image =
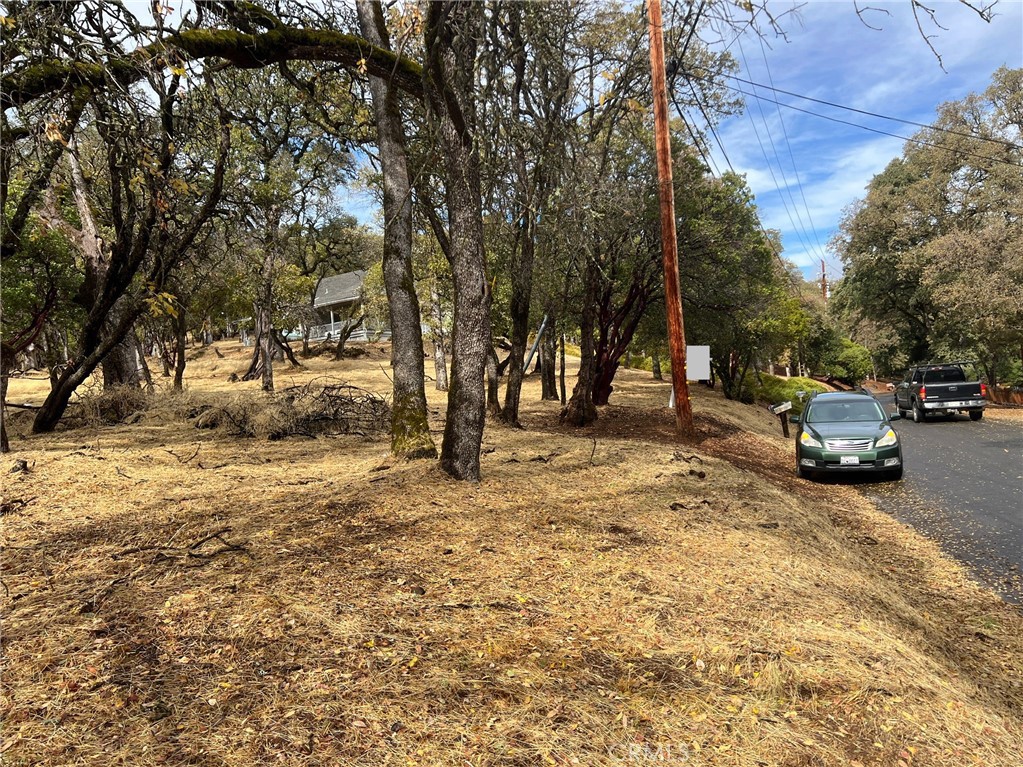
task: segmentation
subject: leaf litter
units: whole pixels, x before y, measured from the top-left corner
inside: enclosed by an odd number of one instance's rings
[[[876,510],[854,487],[800,483],[791,472],[792,448],[765,409],[731,403],[697,385],[692,391],[699,437],[692,445],[675,442],[666,385],[639,371],[621,371],[614,402],[593,426],[577,430],[559,426],[557,403],[539,403],[539,382],[527,380],[523,431],[487,426],[480,486],[452,481],[431,462],[395,462],[380,435],[318,435],[269,440],[194,427],[196,408],[261,397],[251,386],[226,382],[245,362],[243,349],[223,342],[221,354],[191,363],[186,393],[164,395],[130,425],[99,422],[15,442],[16,457],[33,469],[4,475],[4,498],[32,498],[3,519],[3,759],[10,765],[612,765],[655,756],[693,764],[1016,765],[1023,748],[1023,618],[912,530]],[[376,347],[357,361],[308,360],[306,370],[280,371],[282,386],[301,386],[328,374],[373,393],[389,390],[379,363],[387,351]],[[443,412],[444,394],[430,391],[431,411]]]

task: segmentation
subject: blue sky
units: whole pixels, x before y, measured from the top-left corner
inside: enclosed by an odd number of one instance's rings
[[[932,123],[939,105],[985,89],[998,66],[1023,67],[1023,0],[1000,0],[992,23],[986,23],[957,0],[932,0],[925,5],[934,9],[943,29],[926,22],[924,29],[942,60],[940,64],[917,30],[908,0],[860,0],[860,8],[888,9],[890,16],[878,11],[864,11],[872,30],[858,20],[852,0],[809,0],[794,14],[782,18],[788,41],[769,34],[762,49],[759,38],[749,33],[728,48],[740,62],[743,79],[820,100],[924,124]],[[830,278],[840,276],[841,263],[827,248],[846,207],[863,196],[870,179],[901,153],[905,142],[748,97],[745,115],[725,121],[717,131],[732,167],[745,175],[756,197],[763,226],[783,232],[784,257],[798,265],[808,277],[819,276],[823,257]],[[800,108],[908,138],[918,128],[814,103],[735,82],[736,86]],[[722,170],[728,167],[719,148],[714,151],[715,164]],[[769,6],[776,12],[793,7],[789,2],[774,2]]]

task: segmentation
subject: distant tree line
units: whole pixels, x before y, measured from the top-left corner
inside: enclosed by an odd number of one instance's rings
[[[990,382],[1023,383],[1023,69],[1000,68],[985,92],[941,105],[934,125],[920,131],[869,185],[866,197],[848,210],[834,244],[844,263],[844,276],[834,292],[837,311],[859,342],[870,348],[884,373],[900,372],[907,364],[939,359],[976,359]]]

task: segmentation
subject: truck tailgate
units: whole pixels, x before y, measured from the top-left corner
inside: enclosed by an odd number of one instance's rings
[[[952,406],[956,403],[980,399],[982,395],[980,382],[964,382],[943,384],[937,383],[927,383],[924,388],[924,402],[928,404],[943,402],[947,402]]]

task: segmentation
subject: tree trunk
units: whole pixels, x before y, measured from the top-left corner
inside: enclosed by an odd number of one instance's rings
[[[408,172],[405,139],[397,89],[391,81],[371,76],[369,80],[383,177],[383,208],[384,216],[383,273],[391,318],[393,383],[391,437],[391,452],[409,458],[432,458],[438,454],[430,433],[427,415],[420,306],[415,290],[412,263],[412,207],[410,178]],[[361,31],[367,40],[378,47],[390,48],[381,3],[368,0],[357,0],[356,4]]]
[[[614,359],[604,358],[599,360],[594,378],[593,391],[593,400],[595,405],[600,406],[608,404],[610,397],[614,390],[613,381],[620,364],[619,359]]]
[[[658,351],[654,350],[651,355],[651,365],[653,377],[656,380],[663,380],[660,362],[660,359]]]
[[[533,267],[535,255],[535,226],[528,196],[521,213],[520,246],[511,259],[511,285],[512,289],[509,309],[512,326],[511,331],[508,374],[502,418],[507,424],[518,425],[518,415],[524,371],[524,359],[528,343]],[[528,184],[524,150],[519,145],[520,182],[524,187]]]
[[[135,344],[136,352],[141,378],[145,383],[146,390],[151,393],[154,389],[154,385],[150,369],[140,340],[132,332],[131,336],[135,339]]]
[[[53,430],[63,415],[75,390],[86,381],[117,341],[113,340],[120,338],[130,330],[141,312],[137,308],[121,316],[120,324],[112,328],[105,338],[99,339],[100,322],[97,317],[90,316],[83,331],[83,350],[79,358],[69,361],[56,377],[51,376],[51,390],[33,421],[32,432],[37,433],[46,433]]]
[[[154,256],[160,267],[150,273],[153,290],[161,290],[171,270],[190,248],[216,209],[221,196],[226,159],[230,150],[230,131],[226,113],[218,108],[220,119],[220,138],[211,188],[204,201],[195,211],[191,219],[178,226],[173,242],[163,236],[168,230],[158,225],[163,219],[159,194],[151,194],[144,208],[135,207],[125,215],[121,205],[115,205],[115,230],[109,252],[111,268],[104,267],[104,279],[87,284],[82,297],[93,299],[81,329],[75,356],[58,376],[33,423],[33,433],[52,432],[63,415],[76,388],[90,376],[114,345],[128,334],[144,308],[138,301],[122,306],[116,322],[111,322],[111,313],[118,301],[126,295],[146,258]],[[121,174],[119,169],[108,176],[108,181],[120,192],[112,198],[124,202],[128,173]],[[160,104],[163,128],[173,123],[173,99],[163,99]],[[107,154],[112,166],[117,164],[120,155],[114,145],[108,145]],[[166,155],[161,161],[161,173],[173,165]],[[96,276],[96,270],[90,271],[87,264],[86,283]],[[153,233],[160,233],[154,246]]]
[[[268,342],[270,349],[269,356],[271,360],[278,355],[276,346],[269,337],[269,329],[264,328],[262,312],[258,304],[253,304],[253,311],[254,323],[252,353],[249,368],[240,380],[247,381],[263,378],[266,356],[266,346]]]
[[[186,315],[186,308],[182,306],[177,317],[175,318],[174,327],[176,339],[174,361],[174,372],[173,389],[176,391],[182,391],[183,387],[183,375],[185,370],[186,364],[187,326]]]
[[[495,350],[492,345],[487,352],[486,370],[487,384],[487,412],[490,417],[499,418],[502,416],[502,412],[499,389],[500,377],[498,370],[498,358]]]
[[[274,329],[272,332],[272,336],[275,346],[275,356],[279,356],[276,353],[278,352],[288,359],[289,363],[295,367],[302,367],[302,363],[297,359],[287,339],[282,331]]]
[[[753,403],[753,393],[747,391],[745,385],[745,381],[748,370],[752,362],[752,352],[746,358],[741,361],[738,376],[738,399],[742,402],[749,404]]]
[[[163,370],[162,377],[171,377],[173,372],[177,350],[176,340],[173,348],[162,334],[156,338],[156,351],[161,361]],[[175,333],[175,340],[176,338],[176,320],[172,327]]]
[[[308,358],[311,354],[309,343],[310,334],[311,328],[308,324],[304,324],[302,339],[302,347],[301,354],[303,358]]]
[[[555,330],[556,324],[552,318],[549,329],[541,340],[539,351],[542,393],[541,400],[558,400],[556,360],[557,352],[557,338]]]
[[[576,385],[571,398],[561,414],[561,420],[575,426],[585,426],[597,420],[597,412],[593,397],[596,372],[594,333],[598,295],[598,269],[595,258],[591,255],[588,259],[585,273],[586,287],[580,322],[580,367]]]
[[[993,390],[997,385],[995,360],[991,359],[990,362],[988,359],[982,358],[979,365],[983,368],[987,381],[988,386]]]
[[[532,226],[524,225],[523,241],[520,249],[521,257],[512,259],[512,291],[510,303],[511,333],[511,346],[508,359],[508,376],[502,420],[511,425],[518,425],[518,413],[524,372],[524,360],[528,342],[533,253]]]
[[[261,332],[257,348],[262,359],[261,382],[261,389],[265,392],[274,392],[273,359],[275,348],[272,327],[272,316],[274,249],[268,240],[261,275],[262,280],[261,297],[257,307],[257,326]]]
[[[485,274],[479,159],[474,142],[475,120],[473,96],[473,75],[482,5],[465,3],[429,4],[424,29],[426,48],[429,52],[427,106],[433,129],[439,137],[445,161],[450,255],[455,292],[451,379],[441,457],[441,469],[458,479],[478,481],[480,477],[480,450],[485,421],[484,377],[487,353],[491,345],[490,310],[491,297]]]
[[[76,141],[72,140],[69,145],[68,159],[71,171],[73,195],[80,222],[79,243],[83,257],[86,275],[81,298],[87,303],[89,308],[99,300],[108,277],[109,259],[103,252],[102,242],[89,201],[88,187],[78,157]],[[102,362],[104,389],[120,386],[141,388],[142,383],[138,344],[133,332],[129,331],[112,347]],[[123,299],[113,305],[103,328],[105,334],[118,325],[125,308]]]
[[[334,360],[339,362],[343,359],[345,348],[348,341],[355,331],[364,321],[366,315],[363,315],[353,322],[350,318],[345,324],[345,327],[339,332],[337,345],[335,349]]]
[[[132,330],[113,347],[101,363],[103,378],[104,389],[122,386],[133,388],[141,388],[143,379],[142,364],[138,350],[138,342]]]
[[[560,337],[560,347],[559,356],[560,360],[559,373],[559,378],[560,400],[563,407],[566,405],[566,351],[565,347],[567,341],[563,332]]]
[[[628,292],[615,306],[613,295],[609,287],[603,290],[597,305],[598,340],[595,354],[596,362],[593,395],[595,405],[606,405],[613,390],[613,381],[624,355],[627,351],[651,298],[655,283],[636,273]]]
[[[6,347],[0,351],[0,453],[6,453],[10,452],[10,447],[6,424],[6,402],[9,378],[14,356]]]
[[[446,358],[445,339],[442,314],[439,297],[435,285],[431,285],[431,312],[433,327],[433,345],[436,387],[437,391],[447,391],[449,385]]]

